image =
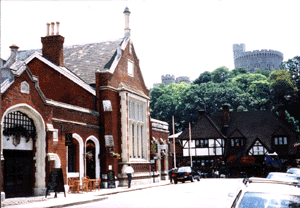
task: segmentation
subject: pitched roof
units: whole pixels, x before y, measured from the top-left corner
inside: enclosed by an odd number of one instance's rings
[[[191,128],[191,137],[194,139],[200,139],[219,138],[224,138],[225,136],[221,133],[220,128],[218,128],[208,115],[204,114]],[[178,139],[182,139],[184,140],[189,139],[189,130],[187,127],[183,132],[178,138]]]
[[[273,135],[280,134],[282,135],[283,129],[289,128],[285,123],[281,121],[279,117],[270,110],[266,110],[264,111],[255,111],[233,112],[229,112],[230,119],[229,122],[229,126],[226,132],[222,131],[223,125],[223,113],[221,112],[215,114],[210,116],[206,114],[201,117],[192,127],[192,138],[195,139],[223,138],[240,137],[246,137],[247,141],[246,142],[245,150],[248,150],[255,140],[258,139],[269,149],[271,149],[272,141],[271,139]],[[187,127],[179,137],[179,139],[184,139],[184,140],[189,138],[189,131]],[[293,130],[288,132],[293,132],[296,134]]]
[[[117,50],[121,45],[125,38],[115,40],[111,41],[106,41],[98,43],[93,43],[78,45],[64,46],[64,66],[75,74],[88,84],[95,84],[95,72],[98,70],[109,69],[112,64],[115,57],[117,53]],[[23,61],[36,51],[37,52],[42,53],[42,49],[37,49],[35,50],[30,50],[18,51],[17,58],[18,61],[22,60]]]

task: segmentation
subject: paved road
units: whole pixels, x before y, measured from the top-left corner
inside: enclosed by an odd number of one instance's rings
[[[224,208],[228,206],[232,198],[228,197],[228,192],[236,193],[238,184],[242,180],[238,179],[201,179],[201,182],[190,182],[174,184],[167,186],[158,187],[136,191],[124,193],[108,196],[108,199],[98,202],[80,205],[71,207],[78,208],[89,208],[93,207],[106,208],[182,208],[191,208],[195,207],[200,208]]]

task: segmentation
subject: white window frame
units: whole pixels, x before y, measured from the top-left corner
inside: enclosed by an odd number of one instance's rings
[[[134,77],[134,62],[128,59],[128,66],[127,64],[128,71],[128,75],[132,77]]]
[[[128,122],[129,136],[129,161],[143,161],[147,160],[148,151],[146,150],[148,149],[147,144],[147,139],[146,135],[147,135],[146,129],[147,121],[146,123],[147,113],[147,103],[146,99],[136,99],[136,96],[134,97],[129,96],[128,106],[129,124]]]

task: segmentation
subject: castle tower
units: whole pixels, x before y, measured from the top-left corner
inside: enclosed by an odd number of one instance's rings
[[[163,84],[168,85],[172,83],[175,83],[175,75],[165,74],[167,75],[163,75],[161,76],[162,82]]]
[[[125,31],[124,37],[126,37],[126,35],[130,35],[129,21],[130,13],[132,12],[130,12],[128,7],[126,7],[123,13],[124,13],[125,17],[125,27],[124,31]]]
[[[235,44],[233,45],[234,59],[235,59],[239,56],[243,54],[245,51],[245,44],[241,43],[243,44]]]

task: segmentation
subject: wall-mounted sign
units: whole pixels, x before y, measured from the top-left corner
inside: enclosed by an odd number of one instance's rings
[[[111,135],[105,135],[105,143],[106,147],[113,147],[114,145],[113,136]]]
[[[65,146],[71,146],[72,144],[72,133],[65,133]]]
[[[109,100],[103,100],[103,107],[104,111],[112,111],[111,101]]]
[[[168,149],[168,145],[158,145],[158,150],[167,149]]]
[[[157,144],[153,143],[152,143],[150,147],[150,151],[152,155],[153,154],[157,153]]]

